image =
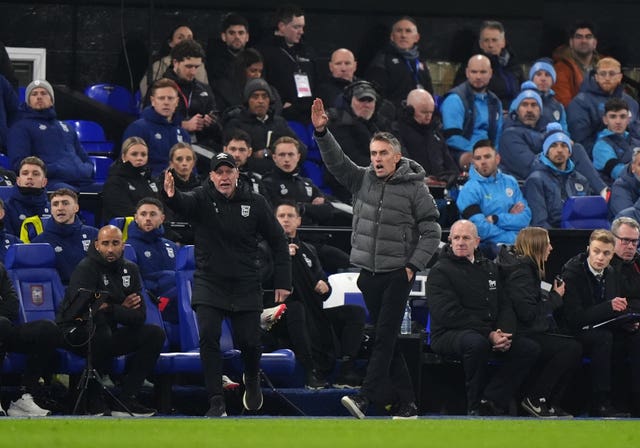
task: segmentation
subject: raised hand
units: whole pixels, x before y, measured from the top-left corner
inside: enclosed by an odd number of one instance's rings
[[[317,132],[323,132],[325,129],[329,119],[325,111],[323,103],[321,99],[316,98],[312,104],[311,113],[311,120],[314,127]]]
[[[166,194],[170,198],[174,196],[175,192],[175,188],[174,179],[170,171],[166,169],[165,173],[164,182],[163,186]]]

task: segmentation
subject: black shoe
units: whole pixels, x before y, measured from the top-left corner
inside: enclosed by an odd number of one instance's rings
[[[527,411],[531,415],[538,418],[555,418],[558,416],[551,412],[546,402],[545,398],[534,399],[532,398],[526,397],[521,401],[521,405],[525,411]]]
[[[263,396],[260,384],[260,378],[258,374],[254,377],[246,377],[243,373],[243,382],[245,386],[245,391],[243,397],[243,404],[245,408],[250,411],[258,410],[262,407],[263,403]]]
[[[392,419],[417,419],[418,415],[418,410],[416,404],[412,402],[408,404],[402,404],[398,405],[392,409]]]
[[[225,417],[227,416],[224,398],[222,395],[214,395],[210,400],[210,407],[204,417]]]
[[[369,404],[369,400],[365,397],[361,395],[351,395],[347,396],[343,396],[341,399],[341,404],[355,417],[359,419],[365,419],[365,412],[367,409]]]
[[[124,397],[120,399],[121,404],[115,401],[111,413],[112,416],[117,417],[129,417],[133,415],[135,417],[150,417],[158,413],[155,409],[144,406],[134,397]]]
[[[87,398],[87,402],[86,409],[87,415],[94,416],[110,416],[110,410],[106,404],[103,396],[100,390],[101,393],[93,394]]]
[[[501,416],[505,414],[505,411],[495,404],[492,400],[482,399],[479,404],[476,415],[483,416]]]
[[[606,402],[601,404],[601,405],[591,409],[588,415],[592,417],[611,418],[629,418],[631,414],[619,411],[608,402]]]
[[[327,383],[325,379],[321,377],[321,375],[314,369],[307,373],[306,377],[305,388],[314,390],[323,389],[326,387]]]
[[[352,366],[351,368],[347,368],[341,369],[340,374],[338,375],[333,383],[333,387],[340,389],[349,388],[357,388],[361,387],[362,382],[362,378]]]
[[[558,406],[556,405],[553,405],[549,406],[549,412],[558,418],[570,419],[574,417],[573,415],[567,412]]]

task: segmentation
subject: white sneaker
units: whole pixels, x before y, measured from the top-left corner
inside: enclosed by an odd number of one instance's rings
[[[287,309],[286,304],[281,304],[274,307],[264,309],[260,317],[260,325],[263,330],[269,331],[274,324],[279,320]]]
[[[226,375],[222,375],[222,382],[223,390],[234,390],[239,388],[240,384],[232,380]]]
[[[0,416],[7,416],[7,415],[6,411],[2,408],[1,402],[0,405]]]
[[[22,397],[15,401],[12,401],[8,410],[8,415],[14,417],[40,417],[50,415],[51,411],[41,408],[35,403],[31,394],[25,392]]]

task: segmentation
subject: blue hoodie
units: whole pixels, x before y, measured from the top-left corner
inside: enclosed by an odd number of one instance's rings
[[[567,108],[567,117],[570,134],[574,141],[582,144],[590,156],[598,133],[604,128],[604,124],[602,120],[604,113],[604,106],[607,100],[614,98],[621,98],[629,105],[632,121],[629,125],[629,131],[634,132],[640,124],[638,120],[639,107],[637,102],[630,96],[623,91],[623,86],[621,85],[616,88],[612,94],[605,93],[599,86],[592,75],[585,79],[578,94],[569,104]]]
[[[158,295],[168,293],[166,292],[175,286],[175,277],[167,276],[167,271],[175,271],[176,265],[176,256],[178,248],[174,242],[164,238],[164,228],[161,224],[159,228],[146,232],[139,228],[134,220],[128,227],[128,236],[127,243],[133,247],[136,253],[137,261],[143,279],[146,287]]]
[[[45,225],[44,231],[32,239],[32,243],[48,243],[53,247],[56,257],[56,267],[63,283],[67,284],[76,266],[86,255],[89,247],[92,242],[98,235],[98,229],[84,225],[77,216],[72,224],[59,224],[53,218],[48,220]]]
[[[629,170],[629,166],[627,166],[613,184],[611,190],[610,200],[608,204],[610,220],[623,216],[632,217],[640,222],[640,180]]]
[[[496,243],[514,244],[519,230],[527,226],[531,219],[531,211],[523,195],[515,178],[498,170],[495,176],[483,177],[472,166],[469,172],[469,179],[461,189],[456,202],[462,217],[471,221],[476,225],[481,240]],[[517,202],[522,202],[526,208],[520,213],[516,214],[508,213]],[[498,220],[493,223],[488,222],[485,218],[491,214]]]
[[[141,118],[128,125],[123,135],[123,141],[129,137],[136,136],[142,138],[147,144],[149,149],[148,160],[148,165],[150,168],[154,177],[158,175],[169,166],[169,152],[172,146],[179,142],[191,143],[189,133],[181,127],[181,117],[175,113],[171,122],[155,111],[151,105],[142,111]]]
[[[61,182],[73,185],[79,183],[91,183],[94,175],[94,165],[80,143],[75,130],[63,122],[57,120],[54,107],[42,110],[35,110],[22,103],[19,118],[9,130],[7,146],[11,166],[17,172],[21,161],[27,156],[36,156],[43,160],[47,167],[47,176],[50,184]]]
[[[23,188],[15,185],[12,193],[5,205],[5,216],[4,220],[6,232],[14,235],[19,236],[22,222],[25,218],[32,216],[50,216],[50,204],[45,189],[27,188]]]
[[[565,170],[559,170],[546,156],[540,155],[532,173],[526,180],[523,189],[524,195],[531,208],[532,215],[531,226],[537,226],[545,228],[560,228],[563,205],[567,198],[571,196],[582,196],[591,195],[592,191],[585,177],[576,171],[573,161],[569,159]]]
[[[600,132],[593,148],[593,162],[594,166],[609,183],[618,178],[624,170],[626,165],[631,161],[633,153],[634,147],[640,147],[640,140],[632,136],[626,131],[622,134],[617,134],[607,129],[605,129]]]

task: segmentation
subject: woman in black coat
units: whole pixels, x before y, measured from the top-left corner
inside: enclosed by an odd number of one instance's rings
[[[148,158],[148,148],[146,143],[141,137],[129,137],[122,143],[121,159],[116,161],[110,168],[108,177],[103,188],[103,221],[107,222],[115,217],[134,216],[138,201],[146,197],[153,197],[160,199],[158,186],[151,174],[151,169],[147,166]]]
[[[505,297],[511,301],[516,317],[517,325],[510,332],[529,338],[537,343],[541,350],[537,368],[521,403],[525,411],[536,417],[570,417],[558,406],[563,391],[573,372],[580,364],[582,352],[581,344],[573,338],[558,334],[557,327],[552,316],[554,310],[562,306],[564,291],[564,282],[554,278],[553,285],[543,282],[545,275],[545,263],[552,249],[547,230],[539,227],[528,227],[519,231],[514,247],[503,247],[498,257],[498,262],[505,287]]]

